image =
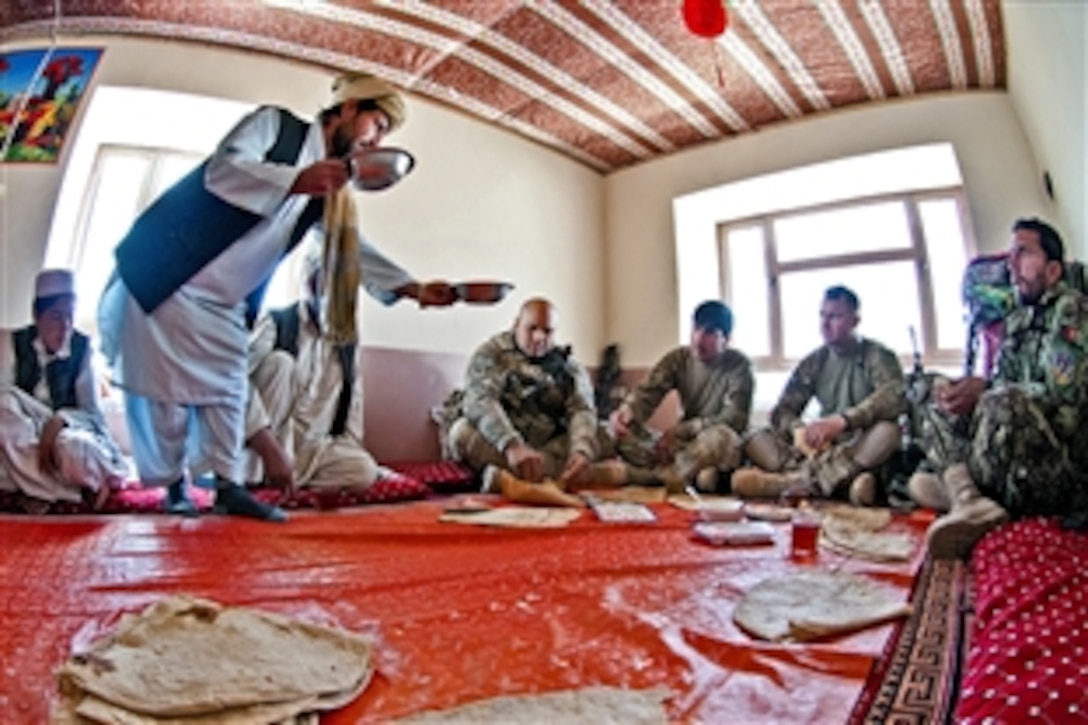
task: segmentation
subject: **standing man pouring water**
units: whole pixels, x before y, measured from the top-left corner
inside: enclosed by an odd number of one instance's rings
[[[349,194],[338,194],[350,178],[344,158],[356,150],[376,147],[406,119],[403,99],[391,85],[366,74],[340,76],[333,85],[333,104],[312,124],[276,107],[260,107],[244,119],[226,136],[212,156],[144,211],[116,250],[117,271],[102,298],[99,313],[104,352],[114,368],[115,381],[125,389],[126,414],[138,471],[145,484],[168,486],[167,509],[174,513],[191,513],[194,508],[185,491],[185,473],[215,472],[217,512],[283,522],[284,511],[255,500],[240,486],[246,400],[248,324],[258,311],[263,289],[278,264],[314,224],[328,225],[330,209],[351,208]],[[424,306],[452,304],[455,296],[447,282],[419,283],[385,259],[380,272],[367,278],[384,289],[386,303],[410,296]],[[366,244],[357,244],[363,264],[374,264]],[[337,219],[335,225],[355,230],[355,220]]]

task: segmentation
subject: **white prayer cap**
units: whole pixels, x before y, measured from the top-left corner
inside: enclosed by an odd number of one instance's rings
[[[75,295],[75,286],[73,273],[66,269],[47,269],[38,273],[35,282],[35,298],[41,298],[68,294]]]
[[[390,121],[390,132],[402,125],[406,117],[406,111],[403,99],[395,87],[382,79],[366,73],[346,73],[337,77],[333,83],[333,105],[338,105],[350,100],[371,100],[383,111]]]

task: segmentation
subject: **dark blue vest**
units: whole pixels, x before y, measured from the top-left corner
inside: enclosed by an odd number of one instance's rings
[[[54,411],[63,408],[78,408],[76,393],[76,381],[87,351],[88,338],[78,332],[73,332],[70,344],[71,355],[65,360],[56,359],[48,363],[44,371],[49,392],[51,407]],[[32,396],[42,376],[42,372],[37,351],[32,343],[37,337],[36,326],[31,325],[12,332],[15,356],[15,385]]]
[[[128,290],[146,313],[150,314],[165,300],[206,265],[262,220],[261,216],[232,205],[206,190],[204,180],[208,159],[165,192],[138,217],[115,251],[118,272]],[[274,145],[264,156],[268,162],[294,164],[298,158],[310,125],[283,109],[278,109],[280,116],[280,132]],[[323,210],[323,197],[313,197],[299,218],[284,254],[289,252],[320,217]],[[247,321],[251,323],[257,313],[268,279],[255,290],[247,291]]]

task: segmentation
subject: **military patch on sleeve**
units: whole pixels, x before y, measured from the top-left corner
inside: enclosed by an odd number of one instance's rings
[[[1076,369],[1076,363],[1075,356],[1068,350],[1059,349],[1053,350],[1050,356],[1050,370],[1051,378],[1055,385],[1064,386],[1070,385],[1073,381]]]

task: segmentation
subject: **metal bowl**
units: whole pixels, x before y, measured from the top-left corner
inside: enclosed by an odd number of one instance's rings
[[[469,304],[493,304],[499,302],[515,287],[508,282],[488,281],[471,281],[453,285],[453,289],[458,299]]]
[[[396,184],[414,168],[415,162],[414,157],[406,150],[394,147],[380,147],[355,151],[346,158],[349,173],[355,188],[365,191],[378,191],[386,189]]]

